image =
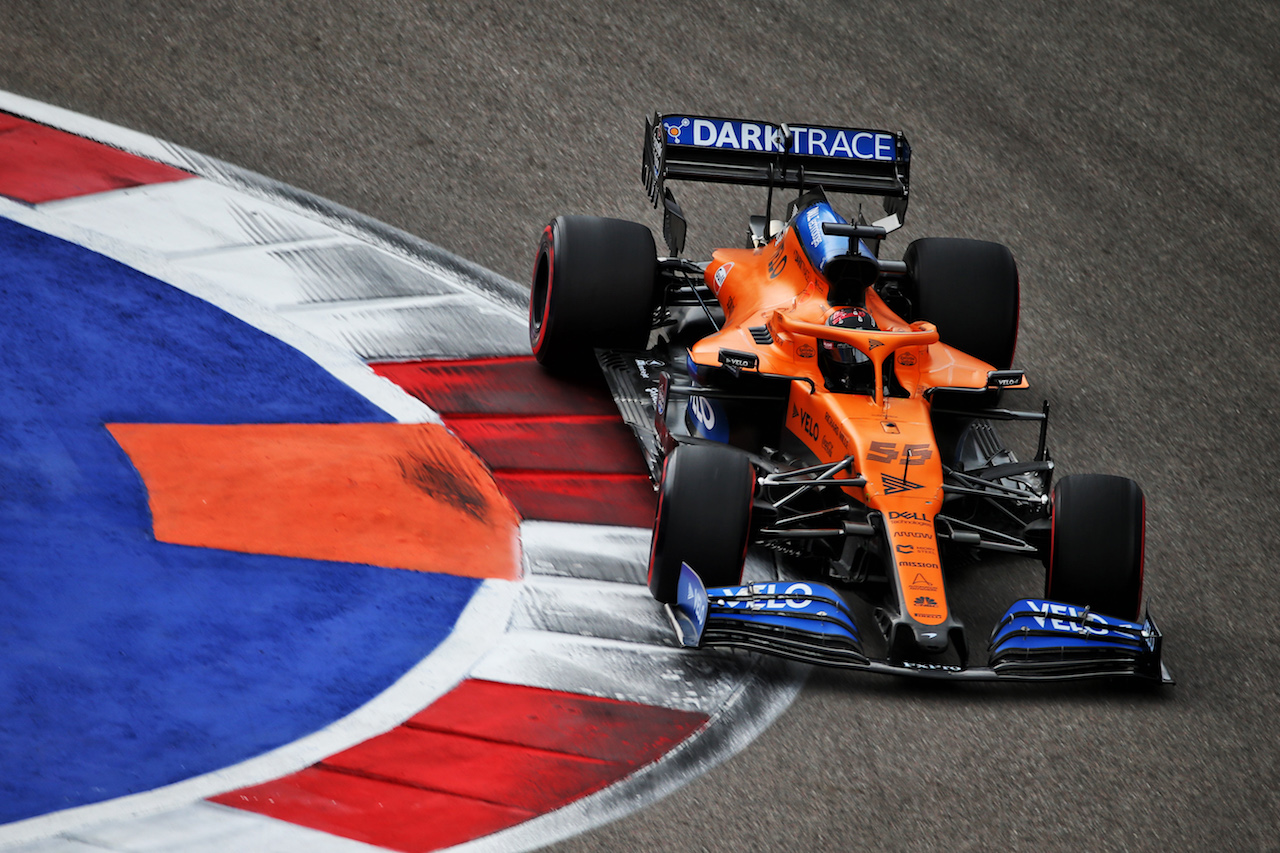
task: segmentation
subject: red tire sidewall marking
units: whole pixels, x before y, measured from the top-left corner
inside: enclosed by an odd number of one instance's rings
[[[537,277],[541,264],[542,255],[545,249],[547,268],[546,276],[545,293],[542,300],[541,320],[538,326],[538,337],[532,341],[532,349],[535,355],[540,352],[544,343],[549,320],[551,297],[555,266],[554,259],[555,250],[553,226],[549,224],[544,230],[542,240],[535,260],[534,273],[535,277],[533,291],[536,299]],[[534,324],[534,316],[535,304],[532,298],[530,304],[530,326]]]

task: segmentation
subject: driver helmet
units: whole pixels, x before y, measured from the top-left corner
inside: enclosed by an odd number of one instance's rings
[[[874,376],[874,367],[867,355],[848,343],[825,339],[820,341],[819,365],[829,390],[873,394]],[[827,318],[826,325],[846,329],[874,330],[878,328],[871,314],[862,307],[846,307],[837,309]]]

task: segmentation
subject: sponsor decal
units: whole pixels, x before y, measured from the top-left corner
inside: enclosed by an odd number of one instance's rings
[[[784,150],[781,129],[760,123],[726,120],[694,119],[687,133],[682,129],[678,139],[679,144],[729,149],[780,152]]]
[[[691,602],[695,617],[695,623],[700,625],[705,623],[708,607],[708,601],[705,596],[698,596],[693,585],[689,584],[686,588],[686,592],[685,597],[687,602]]]
[[[641,376],[646,379],[651,378],[648,368],[655,366],[662,366],[663,362],[658,360],[644,359],[635,359],[635,363],[638,371]]]
[[[868,343],[869,349],[875,349],[884,346],[883,342],[876,339],[869,339]]]
[[[897,356],[897,362],[903,366],[912,366],[916,364],[917,360],[914,354],[907,352],[899,352]]]
[[[867,457],[867,461],[882,464],[889,464],[897,460],[901,455],[905,457],[904,466],[910,466],[922,465],[934,455],[930,444],[908,444],[901,448],[897,443],[886,441],[871,442]]]
[[[1107,636],[1113,632],[1109,629],[1112,623],[1107,617],[1069,605],[1045,601],[1039,602],[1027,601],[1031,609],[1045,615],[1033,617],[1040,627],[1058,631],[1099,636]],[[1052,618],[1053,615],[1068,616],[1075,620],[1083,619],[1083,623]],[[1122,620],[1113,620],[1118,624]]]
[[[759,583],[739,588],[729,597],[717,597],[716,602],[717,606],[733,609],[742,608],[753,610],[781,610],[788,609],[803,610],[807,608],[813,595],[813,589],[809,584],[802,582],[795,582],[786,586],[784,590],[779,591],[781,583]],[[746,600],[751,596],[772,596],[767,600]]]
[[[927,671],[960,672],[964,669],[958,665],[934,663],[928,663],[908,661],[903,661],[903,666],[912,669]],[[937,636],[935,634],[926,634],[923,636],[930,637]]]
[[[912,601],[915,606],[925,608],[937,608],[938,604],[936,600],[927,596],[919,596]]]
[[[785,269],[788,260],[782,244],[779,240],[777,247],[768,264],[768,270],[771,279],[780,276]]]
[[[813,346],[806,344],[802,344],[796,348],[796,353],[798,357],[805,358],[810,358],[814,357],[815,353]]]
[[[867,461],[883,464],[889,464],[896,460],[898,456],[898,452],[897,445],[892,442],[875,441],[870,444],[870,450],[867,456]]]
[[[802,154],[853,159],[891,161],[895,159],[894,137],[890,134],[817,127],[792,127],[794,152]]]
[[[821,226],[821,216],[822,210],[818,205],[810,208],[806,215],[806,227],[808,232],[810,245],[813,247],[821,246],[824,236]]]
[[[685,421],[691,433],[698,437],[722,443],[728,442],[729,426],[726,410],[716,401],[706,397],[696,395],[689,397],[685,414]]]
[[[887,474],[882,474],[881,478],[885,495],[891,495],[914,490],[922,488],[922,485],[907,480],[902,478]]]
[[[809,435],[812,439],[817,440],[819,436],[819,425],[816,419],[808,411],[800,410],[793,402],[792,406],[791,419],[798,420],[801,428],[805,434]]]
[[[725,306],[726,313],[732,315],[736,306],[736,301],[734,297],[730,295]]]
[[[929,520],[923,513],[911,511],[890,511],[890,521],[901,521],[906,523],[923,524],[929,523]]]
[[[672,143],[679,144],[682,130],[689,127],[691,123],[689,118],[681,118],[678,123],[668,122],[664,122],[665,129]]]
[[[708,433],[714,429],[717,421],[714,409],[709,400],[699,396],[690,396],[688,404],[688,409],[692,418]]]
[[[672,117],[664,121],[669,143],[699,147],[762,152],[783,152],[783,138],[780,128],[759,122],[702,118]],[[791,125],[790,129],[792,136],[790,152],[801,155],[892,162],[896,157],[895,139],[892,134],[860,129]]]
[[[910,589],[920,591],[936,591],[937,587],[929,582],[922,573],[917,573],[909,586]]]
[[[661,167],[663,146],[661,133],[655,128],[652,138],[652,162],[653,176],[655,180],[659,179]],[[668,125],[667,129],[669,134],[671,129]]]
[[[932,540],[935,536],[930,533],[919,531],[896,530],[893,534],[894,537],[901,538],[922,538]]]
[[[897,553],[917,555],[923,559],[936,554],[936,550],[931,545],[931,543],[916,543],[918,544],[903,545],[901,544],[897,546]],[[903,548],[908,548],[913,550],[906,551],[900,550]]]
[[[726,279],[729,272],[733,269],[734,263],[730,262],[719,267],[716,271],[713,277],[713,291],[718,294]]]
[[[915,546],[906,544],[900,544],[895,546],[895,552],[903,554],[912,554]]]
[[[758,368],[759,357],[752,353],[746,353],[725,349],[720,349],[718,358],[719,363],[727,367],[742,370],[752,370]]]
[[[824,412],[824,419],[826,423],[835,433],[837,437],[845,448],[848,449],[849,443],[849,438],[838,423],[834,419],[829,412]]]
[[[988,373],[988,387],[1011,387],[1019,385],[1024,381],[1025,375],[1023,370],[1002,370],[992,371]]]

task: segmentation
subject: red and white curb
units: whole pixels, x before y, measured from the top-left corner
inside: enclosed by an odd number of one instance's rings
[[[367,705],[313,735],[249,761],[167,787],[0,826],[0,849],[28,851],[259,850],[335,851],[380,849],[337,834],[225,805],[230,793],[294,774],[394,730],[466,680],[523,686],[701,715],[706,721],[668,750],[610,785],[481,837],[458,837],[462,850],[523,850],[538,847],[642,808],[742,749],[792,702],[807,669],[747,655],[676,650],[664,617],[643,586],[649,536],[646,528],[527,520],[521,526],[525,579],[519,582],[485,581],[442,646]],[[524,356],[528,351],[523,289],[424,241],[284,185],[159,140],[1,91],[0,110],[190,172],[190,178],[30,204],[0,198],[0,216],[82,245],[199,297],[298,349],[402,422],[441,422],[440,413],[370,369],[369,363]],[[748,566],[750,579],[772,578],[773,566],[763,559]]]

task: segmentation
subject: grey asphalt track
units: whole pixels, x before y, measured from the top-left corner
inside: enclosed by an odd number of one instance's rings
[[[1147,588],[1179,686],[1155,691],[1103,685],[1048,687],[926,685],[819,671],[790,711],[744,753],[654,806],[557,846],[555,850],[1256,850],[1280,848],[1278,713],[1277,445],[1280,189],[1280,7],[1268,2],[951,3],[751,2],[418,4],[384,1],[7,2],[0,4],[0,87],[124,125],[241,165],[363,211],[523,283],[540,228],[555,213],[597,213],[659,224],[638,183],[641,119],[654,109],[904,129],[915,148],[911,211],[889,254],[928,234],[1005,241],[1019,260],[1024,295],[1018,359],[1035,384],[1024,403],[1054,402],[1052,446],[1061,474],[1099,470],[1138,478],[1148,495]],[[1014,598],[1040,590],[1036,564],[998,561],[965,568],[953,593],[978,635]],[[701,188],[680,193],[691,222],[689,254],[741,243],[747,213],[762,212],[761,192]]]

